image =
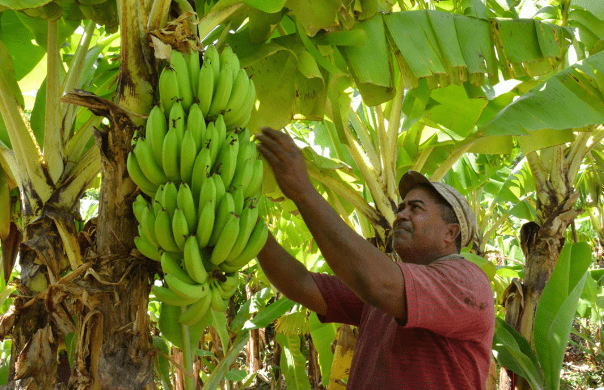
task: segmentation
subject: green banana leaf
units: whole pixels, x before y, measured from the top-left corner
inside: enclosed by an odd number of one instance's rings
[[[585,242],[573,243],[567,243],[560,254],[555,268],[543,292],[536,311],[533,336],[535,347],[544,375],[548,389],[557,390],[560,385],[560,373],[570,332],[580,296],[587,277],[587,269],[593,261],[590,246]]]
[[[282,348],[280,367],[282,370],[285,377],[288,389],[299,390],[311,390],[309,379],[305,369],[306,365],[306,360],[300,349],[300,336],[296,335],[288,336],[278,333],[276,334],[276,340]]]
[[[212,390],[220,388],[220,384],[228,372],[230,372],[230,367],[239,354],[243,350],[249,339],[249,331],[242,331],[235,339],[231,348],[226,351],[224,357],[212,371],[210,375],[205,382],[202,390]]]
[[[496,324],[492,347],[494,357],[501,365],[528,380],[534,390],[542,390],[546,388],[544,382],[543,375],[540,369],[539,362],[528,341],[501,318],[496,317]]]
[[[0,6],[4,6],[16,10],[20,10],[30,8],[36,8],[44,5],[53,1],[54,0],[0,0]]]
[[[312,313],[309,320],[310,324],[310,331],[313,342],[318,354],[318,360],[321,373],[322,383],[326,388],[329,383],[334,355],[331,346],[335,339],[338,326],[338,324],[331,323],[323,324],[317,318],[316,314]]]
[[[596,124],[604,123],[604,81],[601,76],[604,71],[604,52],[600,52],[559,72],[526,93],[505,108],[489,122],[479,127],[479,131],[486,135],[526,135],[537,130],[546,129],[562,130],[572,128],[578,128]]]
[[[258,312],[258,313],[253,319],[246,322],[243,326],[242,330],[249,330],[253,329],[264,328],[271,324],[271,323],[291,309],[294,305],[296,303],[286,298],[283,298],[271,304],[265,308]]]

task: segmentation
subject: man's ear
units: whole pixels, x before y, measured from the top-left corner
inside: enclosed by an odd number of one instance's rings
[[[445,241],[447,244],[451,243],[455,244],[456,239],[461,232],[459,224],[453,223],[447,224],[447,228],[445,237]]]

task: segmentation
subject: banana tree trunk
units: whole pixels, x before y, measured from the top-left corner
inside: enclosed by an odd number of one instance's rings
[[[565,233],[568,226],[579,213],[572,208],[580,193],[574,191],[571,184],[574,177],[569,171],[571,164],[563,159],[564,151],[560,148],[554,158],[558,155],[560,164],[551,163],[551,171],[546,171],[540,157],[534,152],[529,153],[527,157],[536,183],[537,197],[537,209],[535,222],[529,222],[523,225],[520,233],[521,245],[525,258],[525,275],[522,282],[516,281],[510,285],[506,291],[504,301],[506,309],[506,321],[511,325],[534,346],[533,332],[536,312],[543,291],[550,278],[565,243]],[[500,382],[500,390],[514,389],[523,390],[531,390],[530,384],[523,378],[503,372]]]
[[[133,240],[136,234],[136,224],[132,210],[132,203],[135,196],[136,186],[129,177],[126,167],[127,156],[131,149],[130,142],[134,131],[144,123],[142,115],[150,111],[153,95],[153,65],[146,29],[146,4],[137,0],[120,0],[118,4],[122,42],[120,72],[117,91],[116,105],[95,97],[83,98],[80,104],[89,106],[98,115],[103,115],[110,120],[112,126],[103,126],[95,132],[96,143],[101,152],[101,167],[102,181],[99,204],[99,213],[93,257],[89,259],[95,276],[87,278],[89,304],[81,307],[78,324],[78,342],[71,388],[84,388],[87,382],[94,389],[142,389],[152,383],[152,347],[147,310],[150,282],[153,278],[154,268],[145,257],[132,257]]]

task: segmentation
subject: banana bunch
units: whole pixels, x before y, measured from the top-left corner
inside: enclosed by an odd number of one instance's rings
[[[170,112],[173,105],[177,102],[181,102],[184,111],[188,112],[192,104],[196,101],[204,119],[215,119],[219,114],[223,114],[225,123],[229,131],[245,127],[250,119],[256,96],[256,92],[254,84],[245,71],[241,69],[239,59],[229,45],[219,54],[215,46],[211,45],[205,51],[203,63],[201,67],[198,54],[194,52],[184,55],[176,50],[172,51],[170,66],[163,69],[160,75],[159,84],[161,106],[165,112]]]
[[[185,55],[174,50],[168,67],[162,71],[159,82],[160,104],[151,110],[145,128],[144,137],[135,135],[132,142],[133,150],[128,156],[127,167],[131,178],[149,198],[139,195],[133,205],[133,211],[138,222],[139,236],[135,238],[135,245],[143,255],[160,263],[165,277],[166,287],[154,286],[152,290],[158,299],[166,305],[187,306],[178,318],[182,324],[189,325],[199,322],[210,308],[216,311],[225,311],[230,297],[237,291],[239,270],[258,254],[266,241],[268,233],[266,225],[258,213],[263,173],[263,165],[249,131],[245,126],[249,120],[255,98],[255,88],[229,46],[220,54],[212,45],[206,51],[202,67],[196,52]]]

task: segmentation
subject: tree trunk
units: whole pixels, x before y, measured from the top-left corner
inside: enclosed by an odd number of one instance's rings
[[[573,190],[568,174],[568,166],[552,164],[552,172],[546,172],[538,156],[533,152],[528,158],[536,182],[537,202],[535,222],[528,222],[522,226],[520,234],[521,245],[525,258],[525,274],[522,282],[514,281],[506,290],[504,298],[504,305],[506,309],[506,321],[528,340],[534,348],[533,332],[535,317],[540,298],[557,262],[565,242],[565,233],[567,228],[578,213],[573,206],[579,194]],[[517,375],[512,374],[509,382],[503,373],[499,384],[501,390],[513,388],[521,390],[530,390],[531,388],[527,381]],[[563,153],[560,151],[560,160]]]
[[[100,196],[95,256],[90,259],[95,276],[89,279],[88,294],[91,305],[81,306],[76,357],[72,387],[77,388],[84,386],[84,382],[92,380],[91,387],[97,389],[142,389],[152,381],[152,345],[147,312],[150,284],[157,266],[142,256],[133,257],[130,253],[134,246],[133,241],[136,234],[136,224],[132,210],[132,203],[136,194],[136,186],[129,177],[126,167],[127,156],[131,149],[130,143],[134,131],[144,123],[141,115],[150,111],[153,97],[151,53],[145,28],[147,17],[145,4],[135,0],[118,0],[118,7],[122,42],[120,70],[116,101],[119,106],[108,104],[106,116],[111,120],[111,127],[103,127],[95,132],[96,143],[101,152],[101,162],[102,182]]]

